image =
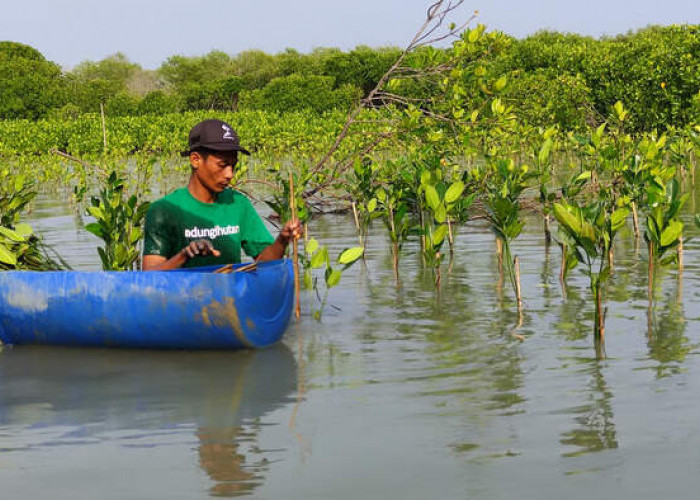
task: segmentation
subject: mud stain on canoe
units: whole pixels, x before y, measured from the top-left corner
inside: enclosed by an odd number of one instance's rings
[[[202,307],[201,312],[202,321],[208,326],[227,327],[231,328],[240,342],[247,347],[253,347],[246,337],[242,329],[236,306],[232,297],[228,297],[222,302],[214,301],[208,305]]]

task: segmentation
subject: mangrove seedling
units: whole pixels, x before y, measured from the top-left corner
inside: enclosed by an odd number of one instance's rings
[[[91,205],[87,210],[88,214],[94,217],[95,221],[86,225],[85,229],[104,241],[104,246],[97,249],[104,270],[133,270],[140,267],[139,258],[139,245],[143,235],[142,225],[150,202],[139,202],[136,193],[126,198],[124,180],[113,170],[106,179],[99,195],[91,197]]]
[[[582,205],[564,200],[560,203],[553,203],[554,216],[560,225],[560,237],[567,246],[573,251],[577,261],[585,266],[584,271],[589,278],[591,291],[595,303],[594,326],[594,335],[597,345],[604,345],[604,333],[605,313],[603,309],[605,286],[610,274],[610,264],[608,255],[616,234],[624,226],[629,210],[626,206],[615,208],[607,194],[606,190],[601,190],[597,199],[586,205]]]
[[[364,247],[353,247],[343,250],[337,258],[337,263],[342,267],[334,268],[331,262],[327,246],[320,246],[316,239],[310,238],[305,247],[304,255],[300,255],[300,261],[304,270],[303,281],[305,290],[313,290],[320,302],[320,308],[312,312],[315,319],[320,321],[327,301],[329,290],[334,287],[340,282],[343,272],[353,265],[357,260],[361,258],[364,252]],[[318,286],[318,280],[313,273],[313,269],[323,269],[324,286],[323,295],[321,296]]]

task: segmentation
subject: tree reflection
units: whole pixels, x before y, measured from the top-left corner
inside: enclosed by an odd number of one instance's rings
[[[604,363],[597,360],[586,360],[589,364],[584,373],[590,373],[590,380],[584,392],[587,402],[572,409],[571,413],[576,414],[575,420],[577,427],[562,434],[560,444],[577,447],[576,450],[561,454],[566,457],[578,456],[582,454],[617,448],[618,443],[611,402],[613,395],[606,383],[603,371]]]
[[[680,276],[676,283],[676,290],[667,293],[662,307],[653,308],[653,303],[651,299],[647,312],[648,323],[647,342],[649,357],[659,363],[655,367],[657,379],[678,373],[687,355],[693,348],[685,334],[687,324],[682,301],[682,280]]]

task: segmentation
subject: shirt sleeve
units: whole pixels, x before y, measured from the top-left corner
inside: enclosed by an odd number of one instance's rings
[[[159,203],[153,203],[149,208],[146,217],[144,232],[144,255],[157,255],[169,258],[176,254],[179,249],[174,249],[175,242],[174,240],[175,234],[168,219],[166,211]]]
[[[243,197],[246,205],[245,214],[245,219],[243,222],[241,232],[242,232],[241,245],[246,254],[254,259],[268,246],[274,242],[274,238],[271,235],[260,216],[247,198]]]

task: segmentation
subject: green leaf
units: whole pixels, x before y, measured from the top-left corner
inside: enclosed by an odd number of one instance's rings
[[[494,89],[498,92],[502,91],[505,87],[507,83],[507,78],[506,76],[502,76],[496,81],[494,85]]]
[[[371,198],[367,204],[367,211],[370,213],[374,212],[377,206],[377,199],[375,198]]]
[[[96,222],[86,224],[85,229],[89,232],[100,238],[102,238],[103,234],[102,225]]]
[[[515,239],[521,232],[524,226],[524,221],[512,221],[505,229],[505,234],[508,239],[511,240]]]
[[[571,231],[576,235],[580,235],[581,231],[581,224],[578,218],[568,210],[564,205],[555,202],[553,205],[553,209],[554,215],[557,221]]]
[[[623,116],[624,111],[624,107],[621,101],[617,101],[614,105],[613,107],[618,117],[618,118],[622,116]]]
[[[33,234],[33,230],[31,226],[29,224],[25,223],[20,223],[15,226],[15,232],[20,235],[26,238],[32,235]]]
[[[333,269],[326,277],[326,284],[328,288],[331,288],[337,285],[340,281],[342,275],[341,271]]]
[[[582,221],[581,228],[580,237],[586,238],[595,244],[596,239],[594,226],[588,221]]]
[[[450,204],[454,203],[460,198],[465,188],[465,184],[461,181],[457,181],[452,183],[449,187],[445,193],[444,198],[445,203]]]
[[[444,240],[448,232],[448,228],[446,224],[442,224],[435,230],[432,236],[432,242],[434,247],[439,247]]]
[[[97,219],[104,219],[104,212],[101,207],[97,207],[93,206],[87,209],[88,213]]]
[[[351,264],[357,260],[362,256],[364,252],[364,247],[354,247],[344,250],[340,255],[338,259],[338,263],[345,265]]]
[[[629,214],[629,209],[625,207],[615,210],[611,215],[611,227],[613,231],[619,230],[624,224]]]
[[[434,213],[434,218],[436,222],[440,223],[444,223],[446,219],[447,215],[447,211],[445,205],[441,203],[440,203]]]
[[[5,245],[0,244],[0,262],[13,266],[17,266],[17,259],[14,253],[9,250]]]
[[[307,243],[305,248],[306,254],[310,256],[314,254],[317,250],[319,246],[318,242],[315,238],[311,238]]]
[[[585,181],[591,179],[592,173],[591,171],[584,171],[574,179],[574,182],[578,182]]]
[[[538,158],[540,165],[546,164],[550,154],[551,149],[553,144],[551,139],[547,139],[543,144],[538,154]]]
[[[129,240],[130,245],[134,245],[140,240],[142,236],[142,232],[140,228],[134,228],[131,234]]]
[[[648,215],[647,220],[647,237],[652,241],[659,242],[659,233],[654,218]]]
[[[115,256],[115,263],[118,268],[123,268],[127,258],[128,252],[127,248],[122,244],[117,244],[114,252]]]
[[[0,234],[13,241],[18,242],[22,242],[26,239],[24,237],[13,230],[3,226],[0,226]]]
[[[426,185],[425,188],[426,201],[428,205],[432,210],[436,210],[437,207],[440,203],[440,198],[438,193],[434,186],[430,185]]]
[[[327,257],[327,247],[322,247],[320,251],[316,252],[312,257],[310,263],[311,267],[315,269],[323,267],[326,263]]]
[[[660,242],[663,247],[670,245],[676,242],[682,234],[683,228],[683,223],[679,221],[672,221],[664,230],[661,235]]]

